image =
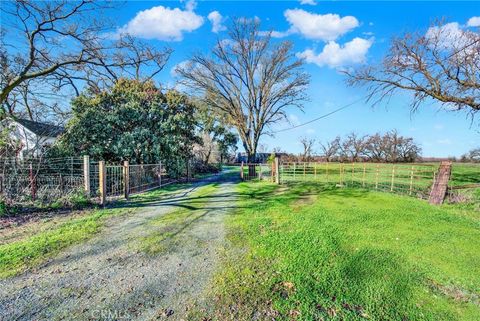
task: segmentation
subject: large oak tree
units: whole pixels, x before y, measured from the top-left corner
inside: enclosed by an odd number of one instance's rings
[[[285,41],[274,44],[270,32],[261,32],[258,19],[235,19],[228,29],[228,39],[219,39],[209,55],[201,54],[194,54],[188,62],[179,66],[176,71],[182,78],[182,83],[204,99],[207,104],[223,112],[227,117],[228,122],[235,127],[251,162],[255,160],[255,156],[261,136],[267,132],[271,125],[286,118],[286,109],[291,106],[301,108],[306,98],[305,90],[309,82],[309,77],[302,69],[303,61],[295,57],[292,48],[292,43]]]

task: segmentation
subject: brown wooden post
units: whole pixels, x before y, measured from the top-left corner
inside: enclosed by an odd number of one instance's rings
[[[124,191],[124,195],[125,199],[129,200],[129,175],[129,163],[128,161],[124,161],[123,168],[123,173]]]
[[[100,161],[99,164],[99,185],[100,199],[100,203],[101,205],[105,205],[106,203],[106,178],[105,161]]]
[[[304,162],[303,171],[304,180],[306,180],[306,162]]]
[[[375,187],[376,191],[378,188],[378,184],[379,168],[379,164],[377,164],[376,167],[376,174]]]
[[[450,179],[451,175],[451,170],[452,162],[446,162],[442,161],[438,169],[438,175],[434,175],[434,180],[429,198],[429,204],[442,204],[448,192],[448,183]]]
[[[83,165],[84,185],[84,189],[87,196],[88,198],[90,195],[90,160],[88,155],[84,155],[83,161]]]
[[[276,181],[275,176],[276,176],[275,165],[275,161],[274,161],[272,162],[271,163],[271,181],[272,183]]]
[[[242,160],[240,168],[240,176],[243,181],[244,179],[244,163]]]
[[[260,162],[259,166],[259,170],[258,177],[260,181],[262,178],[262,165]]]
[[[414,166],[411,167],[410,180],[409,195],[413,194],[412,193],[413,187],[413,180],[414,170]]]
[[[393,191],[394,187],[395,171],[395,165],[393,165],[392,169],[391,184],[391,191]]]
[[[296,162],[294,162],[293,165],[293,178],[295,181],[296,177]]]
[[[314,180],[316,180],[317,176],[317,164],[319,163],[315,162],[314,165]]]
[[[274,163],[275,165],[275,174],[276,172],[275,178],[275,182],[278,184],[280,184],[280,179],[279,162],[279,157],[277,156],[276,155]]]

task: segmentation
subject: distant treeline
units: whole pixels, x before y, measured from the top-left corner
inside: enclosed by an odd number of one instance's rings
[[[339,136],[330,141],[319,143],[320,150],[315,150],[316,141],[313,139],[302,138],[300,141],[303,147],[303,152],[299,156],[288,154],[281,158],[292,161],[307,161],[320,160],[332,162],[338,161],[343,162],[356,162],[360,161],[383,162],[413,162],[421,159],[421,147],[410,137],[406,137],[399,135],[395,129],[386,133],[379,133],[361,136],[353,132],[342,138]]]

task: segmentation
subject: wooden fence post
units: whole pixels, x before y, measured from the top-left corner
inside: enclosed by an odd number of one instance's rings
[[[240,168],[240,174],[241,180],[244,180],[244,163],[242,160]]]
[[[306,180],[306,162],[304,162],[303,171],[304,180]]]
[[[258,176],[260,181],[262,178],[262,165],[260,162],[259,167],[259,171]]]
[[[279,162],[279,157],[277,156],[276,155],[274,163],[275,167],[275,182],[278,184],[280,184],[280,179]]]
[[[83,165],[84,185],[84,189],[87,196],[88,197],[90,197],[90,160],[88,155],[84,155],[83,161]]]
[[[295,181],[296,177],[296,162],[294,162],[293,165],[293,178]]]
[[[124,191],[124,195],[125,199],[129,200],[129,163],[128,161],[124,161],[123,168],[123,173]]]
[[[271,163],[271,181],[272,183],[276,181],[276,179],[275,178],[277,174],[276,175],[275,166],[275,161],[274,161],[272,162]]]
[[[414,166],[412,166],[410,176],[410,180],[409,195],[413,194],[412,193],[413,187],[413,180],[414,170]]]
[[[314,162],[314,180],[316,180],[317,176],[317,167],[318,163],[316,162]]]
[[[100,161],[99,164],[99,184],[100,200],[100,204],[104,206],[106,202],[106,176],[105,165],[105,161]]]
[[[393,192],[394,187],[395,171],[395,165],[393,165],[392,170],[391,185],[391,192]]]
[[[377,164],[376,167],[376,173],[375,186],[376,191],[378,188],[378,184],[379,168],[379,164]]]

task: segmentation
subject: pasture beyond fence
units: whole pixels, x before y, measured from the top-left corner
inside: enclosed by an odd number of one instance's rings
[[[275,162],[270,164],[242,164],[240,172],[242,180],[266,179],[279,183],[309,181],[314,182],[331,183],[343,187],[357,187],[390,192],[413,196],[418,198],[429,199],[433,203],[441,203],[446,194],[454,190],[465,188],[480,188],[480,166],[473,164],[462,165],[462,170],[454,170],[451,177],[443,175],[439,178],[439,164],[427,163],[371,163],[365,162],[357,163],[321,162],[280,162],[277,157]],[[432,192],[432,186],[445,187],[440,193]],[[438,179],[446,179],[446,182],[439,182]]]
[[[92,161],[88,156],[80,157],[49,159],[45,160],[39,159],[23,161],[16,159],[2,159],[2,171],[0,175],[0,193],[5,201],[11,204],[28,204],[33,203],[48,204],[77,193],[87,196],[94,201],[105,204],[107,200],[122,197],[128,198],[130,194],[142,192],[176,182],[180,180],[189,180],[188,161],[184,171],[174,177],[169,175],[162,163],[154,164],[130,164],[126,161],[122,164],[108,164],[103,161]]]

